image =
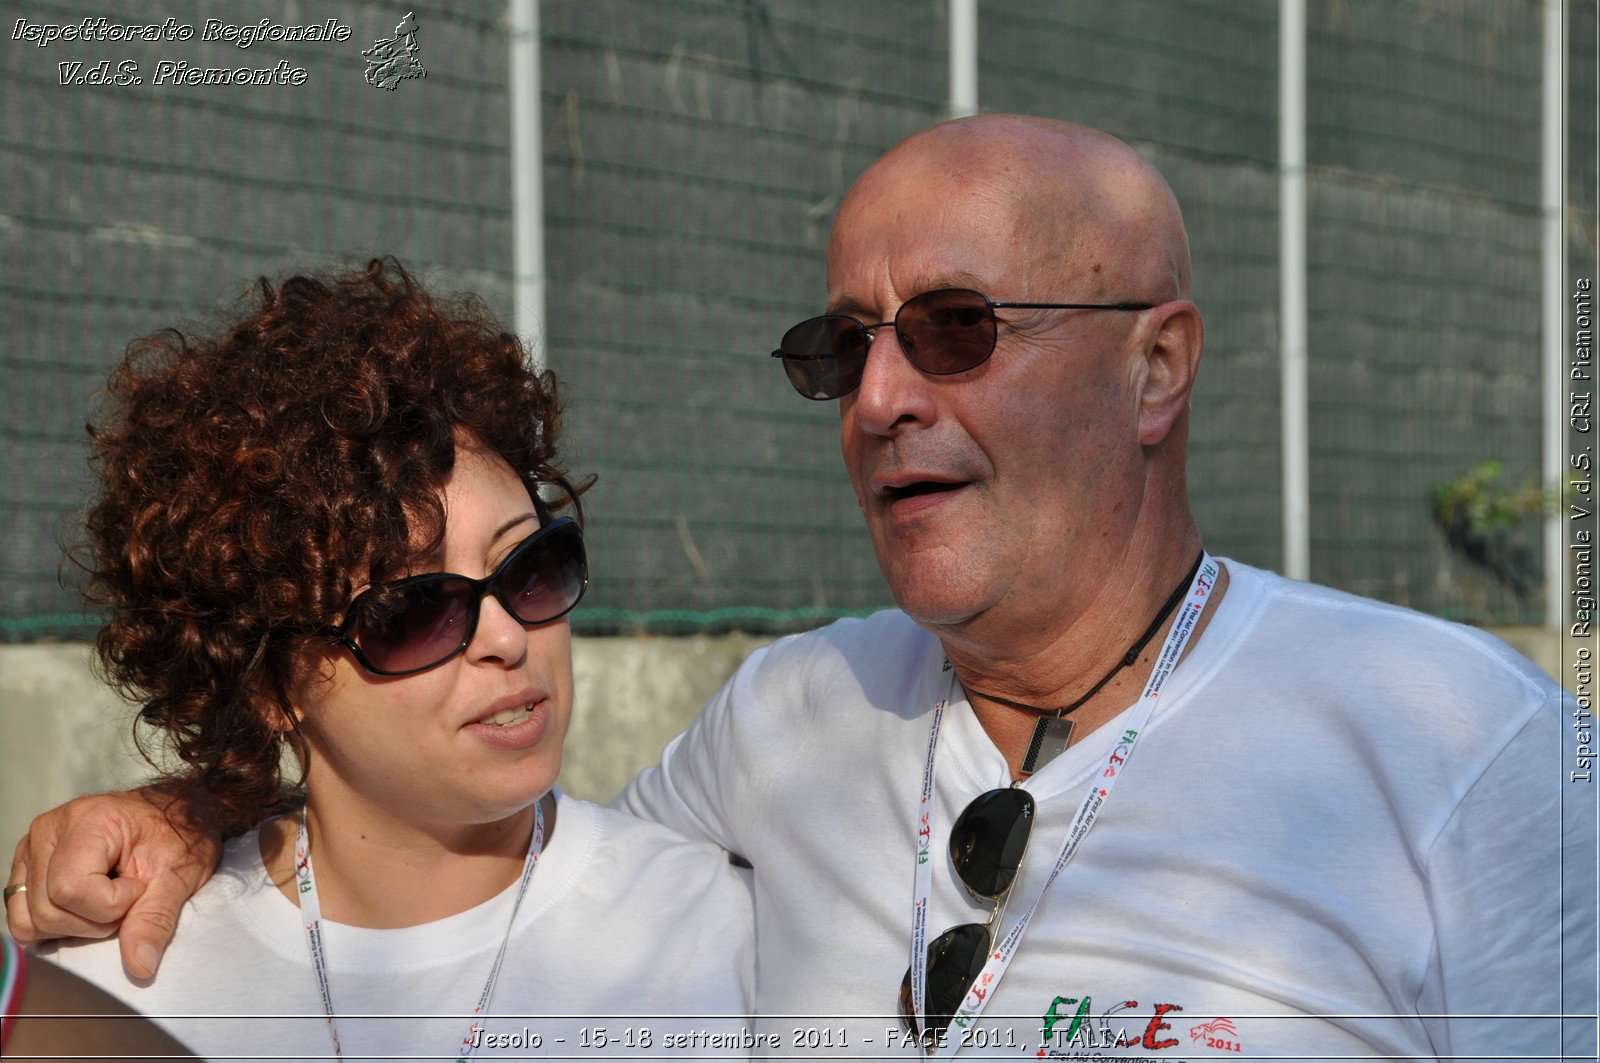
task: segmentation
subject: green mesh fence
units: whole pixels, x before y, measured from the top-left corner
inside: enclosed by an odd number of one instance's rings
[[[545,0],[540,5],[547,275],[546,360],[568,386],[570,464],[601,479],[586,503],[595,579],[579,630],[788,630],[889,604],[837,453],[836,409],[797,398],[767,354],[788,324],[816,312],[823,299],[822,251],[839,197],[870,160],[905,135],[943,117],[947,92],[947,6],[936,0]],[[424,78],[383,93],[363,83],[360,49],[389,34],[403,9],[377,4],[338,5],[348,43],[31,44],[0,39],[0,270],[1,470],[0,640],[80,636],[93,629],[57,572],[86,491],[81,427],[109,367],[129,338],[202,315],[258,274],[390,252],[442,289],[473,289],[511,318],[511,175],[505,6],[489,2],[416,7]],[[1523,0],[1311,3],[1308,84],[1313,578],[1434,612],[1485,622],[1536,621],[1542,615],[1537,528],[1527,528],[1531,588],[1496,579],[1449,548],[1430,516],[1433,488],[1493,459],[1511,486],[1539,468],[1539,10]],[[1273,0],[1129,0],[1113,4],[981,0],[979,90],[985,111],[1022,111],[1096,124],[1138,146],[1171,179],[1189,222],[1208,348],[1195,403],[1191,474],[1201,526],[1214,550],[1269,568],[1282,564],[1278,347],[1277,6]],[[1575,270],[1593,264],[1595,3],[1569,7],[1571,256]],[[309,72],[301,86],[124,88],[57,85],[57,62],[110,57],[264,67],[284,58]],[[5,19],[38,22],[245,19],[222,4],[12,2]],[[248,17],[291,22],[322,16],[303,5],[258,4]]]
[[[1362,0],[1316,7],[1308,38],[1309,288],[1313,577],[1357,592],[1448,615],[1511,622],[1542,619],[1542,559],[1537,526],[1528,521],[1503,583],[1450,551],[1431,520],[1432,488],[1488,461],[1500,462],[1506,487],[1538,477],[1540,457],[1539,176],[1542,26],[1537,10],[1519,1],[1432,6]]]
[[[946,88],[945,29],[936,9],[923,2],[738,4],[571,0],[542,4],[549,358],[571,390],[576,463],[602,476],[592,499],[596,580],[580,624],[790,628],[889,603],[837,452],[837,408],[796,397],[768,353],[789,324],[818,312],[825,295],[821,258],[835,207],[854,176],[894,141],[942,117]]]
[[[392,253],[443,288],[477,290],[499,311],[508,314],[511,267],[506,38],[498,4],[420,6],[419,56],[428,76],[389,93],[365,84],[362,49],[391,34],[402,12],[387,4],[342,4],[328,10],[353,30],[349,42],[256,42],[248,48],[198,39],[205,20],[303,22],[327,17],[302,5],[231,6],[175,0],[170,3],[8,3],[0,52],[0,181],[5,190],[0,238],[0,367],[5,383],[0,430],[0,529],[9,547],[0,565],[0,639],[86,635],[95,623],[80,616],[72,569],[60,573],[61,545],[73,541],[87,486],[83,427],[110,368],[127,342],[163,326],[199,322],[261,275]],[[60,24],[102,16],[117,24],[175,21],[198,30],[190,42],[57,42],[43,48],[9,38],[16,20]],[[157,64],[164,59],[208,67],[270,67],[282,60],[307,71],[304,85],[156,86]],[[144,85],[60,85],[58,62],[137,61]]]

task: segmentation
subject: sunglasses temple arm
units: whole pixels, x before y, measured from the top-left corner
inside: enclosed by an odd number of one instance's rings
[[[1104,304],[1008,302],[991,302],[991,306],[996,309],[1076,309],[1122,311],[1141,311],[1155,308],[1154,304],[1123,302],[1125,303]]]

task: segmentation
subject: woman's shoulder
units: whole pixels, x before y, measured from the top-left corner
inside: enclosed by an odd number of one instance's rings
[[[536,869],[535,879],[548,870],[557,873],[545,882],[551,891],[526,926],[538,943],[542,961],[563,973],[559,989],[541,988],[542,1000],[557,994],[592,1013],[746,1014],[753,1003],[754,936],[753,895],[748,872],[732,867],[727,853],[711,843],[687,839],[666,827],[563,795],[552,840],[553,865]]]
[[[268,878],[260,856],[258,833],[253,831],[230,840],[224,848],[223,859],[210,880],[184,904],[170,944],[155,979],[133,979],[122,966],[119,939],[67,939],[48,943],[36,950],[38,954],[146,1011],[152,998],[187,992],[189,982],[209,983],[220,970],[236,971],[242,934],[261,937],[274,915],[282,915],[275,902],[282,899]]]
[[[750,906],[748,876],[731,864],[728,852],[710,842],[688,839],[669,827],[563,794],[559,808],[556,837],[565,829],[572,849],[582,848],[584,892],[592,899],[613,889],[628,894],[630,904],[644,904],[667,910],[721,900],[730,905]]]
[[[634,916],[651,926],[651,932],[670,937],[680,932],[697,938],[696,929],[714,921],[735,940],[754,931],[754,895],[748,869],[736,868],[721,846],[686,838],[673,829],[563,794],[556,834],[568,830],[568,857],[581,846],[581,859],[568,861],[562,869],[566,895],[562,908],[611,914],[613,926]]]

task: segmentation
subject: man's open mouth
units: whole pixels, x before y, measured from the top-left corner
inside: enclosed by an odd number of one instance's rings
[[[949,492],[967,485],[963,482],[916,481],[899,487],[887,487],[883,494],[892,501],[924,495]]]

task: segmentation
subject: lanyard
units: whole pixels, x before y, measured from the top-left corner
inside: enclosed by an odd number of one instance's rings
[[[953,1036],[947,1035],[942,1045],[933,1053],[936,1058],[951,1058],[963,1047],[960,1034],[970,1028],[981,1015],[1015,953],[1023,935],[1048,890],[1075,853],[1098,816],[1148,722],[1165,681],[1171,675],[1209,599],[1220,570],[1209,554],[1203,554],[1186,598],[1163,645],[1137,705],[1107,759],[1105,768],[1093,779],[1073,819],[1060,853],[1037,897],[1013,928],[998,942],[952,1019]],[[919,1034],[925,1027],[928,903],[931,893],[932,863],[931,856],[932,814],[936,753],[944,712],[953,696],[955,676],[947,661],[944,668],[951,673],[945,695],[934,707],[917,821],[917,862],[915,871],[911,963],[911,986],[915,1023]]]
[[[302,811],[295,848],[295,870],[302,920],[327,1021],[335,1058],[342,1060],[342,1051],[333,1007],[320,909],[311,861],[305,815]],[[473,1013],[474,1019],[458,1050],[451,1055],[459,1063],[464,1063],[476,1055],[484,1020],[488,1017],[489,1006],[520,906],[524,899],[536,864],[542,851],[545,833],[541,802],[534,803],[534,829],[505,934]]]

